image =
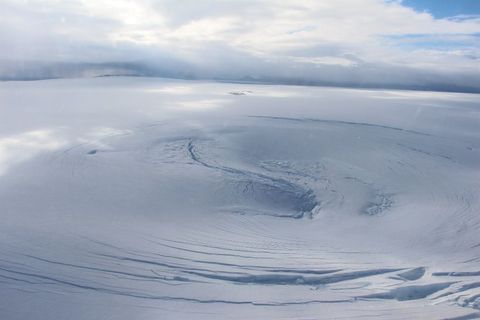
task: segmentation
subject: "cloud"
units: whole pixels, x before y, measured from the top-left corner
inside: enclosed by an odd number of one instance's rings
[[[179,1],[75,0],[71,1],[45,0],[23,1],[4,0],[0,5],[0,40],[3,44],[0,59],[9,63],[0,64],[0,76],[19,75],[15,63],[36,61],[55,63],[99,64],[108,63],[134,63],[137,67],[128,69],[145,74],[200,78],[271,79],[294,79],[306,82],[329,82],[382,83],[385,79],[375,78],[386,74],[393,78],[386,83],[400,82],[405,85],[412,85],[420,79],[458,85],[459,79],[464,86],[480,88],[479,72],[480,40],[480,18],[475,15],[437,19],[425,12],[418,12],[403,5],[401,1],[359,0],[283,0],[234,0],[230,1],[212,0],[183,0],[180,6]]]

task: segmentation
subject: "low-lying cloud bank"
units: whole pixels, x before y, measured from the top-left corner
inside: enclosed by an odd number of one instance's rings
[[[354,1],[275,1],[271,0],[253,1],[184,1],[181,6],[174,1],[107,1],[77,0],[66,3],[51,0],[22,2],[6,0],[0,4],[0,40],[3,44],[0,54],[0,80],[28,80],[50,78],[119,75],[154,76],[193,79],[207,79],[314,85],[399,88],[450,91],[480,92],[480,17],[472,15],[437,19],[427,12],[419,12],[407,7],[400,1],[362,0]]]
[[[6,67],[1,68],[0,80],[36,80],[62,78],[120,76],[160,77],[195,80],[210,80],[252,83],[285,84],[315,86],[329,86],[367,88],[379,88],[442,91],[480,93],[480,80],[477,74],[449,73],[420,70],[404,67],[366,65],[354,69],[342,67],[328,66],[317,67],[313,70],[307,67],[300,68],[283,65],[269,65],[272,69],[267,69],[263,66],[240,69],[241,68],[224,71],[204,70],[201,66],[191,65],[186,63],[170,64],[136,62],[86,63],[59,63],[31,62],[15,63],[10,62]]]

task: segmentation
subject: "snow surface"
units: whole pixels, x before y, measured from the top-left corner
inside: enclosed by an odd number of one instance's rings
[[[197,82],[140,78],[101,78],[0,83],[0,319],[239,319],[469,319],[480,318],[480,102],[479,95],[447,93],[346,89]]]

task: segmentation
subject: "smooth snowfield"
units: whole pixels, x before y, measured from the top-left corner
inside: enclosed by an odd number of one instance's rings
[[[214,83],[141,78],[100,78],[0,83],[0,319],[357,319],[480,319],[480,100],[478,95],[447,93],[347,89]]]

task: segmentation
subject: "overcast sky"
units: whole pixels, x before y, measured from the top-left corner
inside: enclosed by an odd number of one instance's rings
[[[399,83],[414,84],[434,81],[467,86],[480,86],[480,1],[473,0],[439,1],[418,0],[394,1],[370,0],[166,0],[73,0],[69,1],[51,0],[1,0],[0,5],[0,61],[0,73],[11,72],[15,61],[94,63],[117,62],[141,63],[155,70],[167,70],[199,77],[224,78],[260,77],[287,78],[336,82],[380,82],[392,77]]]

